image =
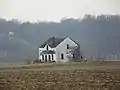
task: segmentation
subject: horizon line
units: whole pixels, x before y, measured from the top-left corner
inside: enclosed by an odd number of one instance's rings
[[[23,20],[18,18],[14,18],[8,19],[4,17],[0,17],[1,20],[10,21],[15,21],[19,23],[41,23],[39,22],[48,23],[59,23],[63,20],[72,19],[77,20],[81,20],[85,18],[85,16],[90,15],[94,17],[105,15],[103,16],[120,16],[120,14],[116,14],[110,13],[108,14],[86,14],[82,16],[77,17],[73,17],[65,16],[60,19],[58,20],[60,21],[50,20]]]

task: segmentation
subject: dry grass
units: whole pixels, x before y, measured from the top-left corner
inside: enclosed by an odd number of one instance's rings
[[[36,65],[38,66],[33,65],[21,67],[7,68],[1,68],[0,73],[0,90],[119,90],[120,88],[120,67],[119,69],[120,62],[92,62],[94,63],[90,62],[85,63],[81,62],[83,63],[76,63],[58,64],[54,64]]]

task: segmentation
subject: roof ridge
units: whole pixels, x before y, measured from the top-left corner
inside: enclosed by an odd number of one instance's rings
[[[45,43],[40,46],[40,48],[44,48],[47,43],[51,48],[55,48],[55,47],[59,45],[57,44],[60,44],[65,38],[52,37],[51,37],[46,41],[45,42]]]

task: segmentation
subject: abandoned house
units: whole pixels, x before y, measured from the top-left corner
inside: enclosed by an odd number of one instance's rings
[[[40,45],[39,50],[39,60],[42,62],[52,62],[50,61],[55,62],[66,62],[70,60],[79,60],[80,58],[80,45],[73,40],[72,38],[68,37],[62,39],[54,37],[52,37],[48,39],[44,44]]]

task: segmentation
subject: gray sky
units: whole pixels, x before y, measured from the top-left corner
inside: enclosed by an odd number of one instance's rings
[[[34,21],[38,20],[43,21],[58,21],[62,18],[65,17],[75,17],[73,18],[81,17],[86,14],[119,14],[120,12],[120,0],[0,0],[0,18],[11,19],[18,19],[24,21]]]

